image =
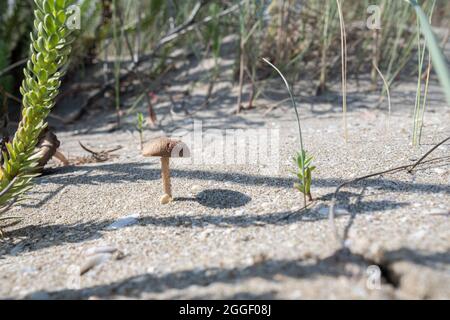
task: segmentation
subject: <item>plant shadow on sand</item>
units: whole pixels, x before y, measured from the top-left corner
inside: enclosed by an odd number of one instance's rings
[[[218,227],[226,227],[245,228],[254,226],[275,225],[286,225],[300,222],[304,223],[320,221],[328,218],[328,203],[331,198],[332,192],[319,198],[319,202],[314,208],[307,210],[302,209],[258,214],[246,211],[241,214],[228,214],[224,211],[219,214],[200,214],[190,215],[184,214],[165,216],[143,216],[138,219],[137,225],[148,226],[187,228],[187,226],[208,224]],[[45,177],[45,181],[40,178],[39,183],[51,183],[57,185],[57,190],[44,196],[39,195],[39,202],[28,207],[37,208],[42,206],[64,188],[69,185],[94,185],[102,183],[122,183],[140,181],[152,181],[160,178],[160,169],[149,168],[149,164],[138,163],[128,164],[104,164],[92,166],[69,167],[58,170],[58,174]],[[14,244],[8,239],[3,240],[4,254],[9,255],[12,249],[18,246],[26,247],[27,251],[33,251],[52,246],[59,246],[69,243],[81,243],[88,240],[101,238],[107,226],[113,223],[113,219],[107,219],[100,221],[89,221],[72,224],[37,225],[15,226],[9,230],[7,235],[10,239],[19,238],[24,239],[18,244]],[[338,219],[344,216],[349,216],[349,221],[344,231],[345,238],[357,215],[390,210],[407,206],[410,203],[385,200],[365,200],[363,195],[365,188],[371,187],[383,192],[400,192],[405,190],[416,193],[439,193],[450,194],[450,186],[442,185],[424,184],[377,178],[366,180],[356,184],[352,188],[363,189],[358,193],[343,190],[339,195],[339,208],[346,209],[343,214],[338,212]],[[241,185],[265,186],[277,188],[291,188],[295,180],[290,178],[262,176],[254,176],[241,173],[232,173],[194,170],[180,170],[176,169],[171,171],[175,178],[196,179],[224,182],[228,181]],[[206,207],[223,209],[243,207],[252,200],[248,195],[232,190],[211,189],[203,191],[194,198],[179,198],[175,201],[194,201]],[[319,178],[315,180],[315,188],[334,187],[344,180]],[[42,240],[47,234],[52,234],[56,240],[50,242]],[[95,171],[104,172],[105,174],[89,175]]]
[[[143,163],[138,162],[134,163],[88,165],[82,166],[71,166],[54,170],[52,175],[46,176],[44,180],[38,178],[35,182],[43,184],[50,183],[58,186],[56,190],[39,199],[37,203],[24,205],[28,207],[39,208],[68,186],[111,184],[118,184],[159,180],[161,173],[159,168],[153,167],[156,163]],[[181,179],[227,182],[248,186],[261,186],[291,189],[296,181],[296,178],[252,175],[236,172],[172,169],[171,174],[174,178]],[[448,185],[408,182],[387,178],[371,178],[355,184],[349,188],[371,187],[380,191],[399,192],[405,191],[429,194],[438,193],[450,194],[450,186]],[[316,178],[313,182],[313,188],[324,188],[335,187],[345,181],[344,179],[326,178]],[[331,194],[321,196],[321,200],[327,201],[331,199]],[[345,196],[345,192],[340,192],[344,202],[349,195]],[[194,199],[186,198],[179,198],[178,201],[188,201]],[[209,193],[203,194],[207,198],[213,195]],[[105,174],[97,174],[100,172]]]
[[[91,296],[108,297],[115,294],[139,298],[142,294],[156,294],[164,292],[169,289],[184,290],[194,285],[204,287],[217,283],[230,284],[256,277],[268,280],[272,280],[278,275],[299,279],[323,276],[331,277],[348,276],[346,265],[352,263],[364,268],[372,263],[361,256],[351,253],[338,252],[326,258],[309,260],[276,260],[264,258],[250,266],[227,268],[207,268],[203,270],[187,270],[161,274],[148,273],[134,276],[110,283],[77,290],[44,291],[32,293],[29,298],[45,295],[51,298],[87,298]],[[299,210],[255,214],[246,211],[238,215],[229,215],[225,212],[211,215],[207,214],[159,216],[141,216],[137,221],[137,226],[150,226],[184,228],[201,228],[205,224],[221,227],[245,228],[254,226],[263,227],[267,225],[287,225],[300,222],[309,223],[327,219],[327,215],[320,212],[322,208],[327,208],[326,203],[332,198],[332,192],[318,199],[319,203],[314,209],[305,211]],[[17,226],[8,233],[11,238],[24,238],[18,243],[12,244],[4,241],[5,255],[19,255],[22,253],[10,253],[18,246],[25,248],[27,252],[40,250],[48,247],[59,246],[69,243],[79,243],[101,238],[108,232],[107,228],[114,220],[107,219],[100,221],[90,221],[73,224],[22,226]],[[372,187],[380,191],[399,192],[403,190],[418,193],[450,193],[449,186],[413,183],[380,178],[367,180],[356,184],[350,188],[359,192],[344,191],[339,194],[339,208],[345,208],[348,212],[337,217],[348,216],[348,222],[343,235],[347,234],[357,214],[369,214],[376,211],[384,211],[409,205],[407,203],[383,200],[371,201],[364,199],[365,188]],[[56,175],[47,176],[41,183],[53,183],[63,188],[68,185],[94,185],[105,182],[114,183],[124,183],[138,180],[147,181],[157,180],[160,176],[160,170],[142,163],[130,164],[105,164],[61,169]],[[266,186],[278,188],[292,188],[293,178],[255,176],[239,173],[229,173],[193,170],[194,171],[174,169],[172,174],[178,178],[227,181],[242,185]],[[194,201],[204,206],[214,208],[228,208],[243,207],[253,199],[241,192],[225,189],[209,189],[201,192],[194,198],[174,199],[180,201]],[[397,250],[385,252],[384,256],[387,261],[407,261],[435,269],[448,268],[450,252],[439,253],[419,252],[405,247]],[[322,178],[315,181],[315,187],[335,187],[343,180]],[[276,292],[268,292],[250,296],[256,298],[276,298]],[[228,201],[216,203],[217,198],[224,194],[235,199],[227,206]],[[228,298],[241,298],[250,297],[248,292],[237,292]],[[44,235],[52,235],[55,239],[51,242],[42,240]],[[101,175],[90,175],[94,170],[106,173]],[[207,297],[200,294],[195,297],[201,299]],[[50,198],[37,205],[42,206]]]
[[[280,275],[292,279],[314,279],[320,277],[346,278],[364,277],[368,266],[375,263],[360,254],[353,253],[346,249],[336,250],[332,255],[324,258],[313,258],[305,260],[296,259],[290,260],[279,260],[262,257],[252,265],[232,268],[204,268],[200,270],[185,270],[163,274],[155,273],[148,273],[137,275],[114,282],[78,289],[66,289],[55,291],[40,291],[29,294],[26,298],[31,299],[44,296],[50,299],[86,299],[93,296],[100,298],[108,298],[114,295],[125,296],[133,298],[138,298],[145,294],[156,294],[176,290],[186,290],[193,286],[205,288],[214,284],[232,284],[239,283],[255,278],[273,281]],[[450,252],[420,252],[406,248],[401,248],[396,250],[384,252],[384,259],[386,264],[400,261],[404,261],[432,268],[442,266],[447,269],[450,264]],[[244,291],[226,297],[226,299],[235,299],[251,297],[257,299],[276,299],[276,291],[270,291],[254,295]],[[401,276],[396,274],[397,279],[393,282],[389,275],[382,270],[381,278],[385,285],[397,286]],[[197,299],[208,299],[209,293],[195,295]]]

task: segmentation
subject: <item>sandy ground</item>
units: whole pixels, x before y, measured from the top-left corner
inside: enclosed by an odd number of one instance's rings
[[[412,162],[450,134],[450,112],[437,85],[432,84],[421,147],[411,147],[412,112],[416,86],[413,81],[394,88],[392,116],[388,119],[386,102],[376,109],[379,93],[351,90],[349,95],[348,142],[343,137],[342,116],[337,92],[321,99],[307,98],[309,94],[298,89],[306,148],[314,157],[315,171],[312,191],[316,201],[306,210],[302,210],[303,198],[293,187],[295,179],[292,157],[298,149],[297,128],[293,111],[287,101],[264,116],[266,109],[287,96],[279,85],[266,89],[275,100],[264,97],[258,100],[258,109],[232,116],[236,101],[236,89],[226,83],[220,84],[211,106],[191,116],[168,109],[171,105],[168,95],[162,96],[156,107],[162,125],[160,129],[147,129],[144,134],[146,140],[158,135],[162,128],[169,136],[181,130],[192,131],[192,120],[202,120],[203,130],[214,128],[222,134],[228,129],[279,129],[279,171],[270,171],[270,163],[189,163],[182,159],[173,159],[171,166],[175,201],[165,206],[158,204],[162,190],[159,160],[140,157],[138,135],[134,128],[134,115],[125,118],[124,130],[109,132],[114,115],[106,114],[96,122],[90,118],[58,132],[63,151],[72,159],[89,155],[80,148],[78,141],[100,151],[120,145],[124,148],[114,153],[117,157],[104,162],[53,168],[47,175],[38,178],[28,201],[10,211],[7,215],[24,217],[20,224],[9,227],[0,247],[0,298],[58,299],[71,298],[95,299],[99,298],[188,299],[224,298],[229,299],[251,298],[288,299],[341,298],[347,299],[450,298],[450,164],[448,158],[421,167],[413,174],[403,172],[370,179],[343,189],[339,197],[336,223],[340,233],[346,237],[347,250],[341,250],[331,230],[327,217],[331,196],[338,184],[350,178]],[[449,142],[433,152],[431,158],[450,156],[450,146]],[[195,109],[204,89],[200,88],[185,106],[188,110]],[[174,96],[184,90],[181,83],[168,89]],[[205,140],[204,147],[210,147],[214,141]],[[198,147],[192,153],[199,155]],[[377,285],[378,271],[381,282]]]

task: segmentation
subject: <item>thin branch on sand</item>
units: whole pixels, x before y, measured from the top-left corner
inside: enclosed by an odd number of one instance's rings
[[[374,173],[360,177],[344,182],[337,187],[333,195],[330,206],[329,213],[329,218],[330,226],[335,236],[335,239],[340,242],[343,247],[345,247],[344,239],[340,236],[335,223],[335,208],[337,200],[338,195],[341,189],[348,185],[356,183],[360,181],[374,177],[379,176],[390,173],[395,173],[400,171],[407,170],[407,172],[411,172],[418,166],[420,165],[442,159],[433,159],[426,161],[424,161],[430,154],[440,146],[446,142],[450,140],[450,136],[439,143],[429,150],[426,154],[413,164],[405,165]]]
[[[79,144],[83,150],[84,149],[87,152],[91,154],[94,159],[99,162],[104,162],[110,159],[111,157],[110,153],[120,150],[124,147],[120,146],[109,150],[99,151],[95,151],[89,148],[84,145],[79,141]]]
[[[413,173],[412,172],[416,167],[422,163],[424,159],[428,157],[429,153],[430,154],[439,147],[445,143],[450,140],[450,137],[448,137],[436,145],[431,149],[421,158],[408,170],[409,173]]]

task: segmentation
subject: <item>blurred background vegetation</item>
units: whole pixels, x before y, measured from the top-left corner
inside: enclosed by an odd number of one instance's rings
[[[80,6],[82,28],[75,46],[67,81],[75,74],[79,76],[92,65],[102,66],[103,76],[102,91],[111,90],[119,124],[121,104],[122,81],[128,77],[135,78],[139,85],[142,99],[149,99],[148,118],[156,119],[147,91],[152,82],[163,76],[170,66],[172,54],[181,49],[200,58],[212,58],[217,62],[223,52],[224,39],[233,34],[235,40],[233,79],[239,88],[250,83],[253,91],[245,105],[242,101],[240,88],[236,111],[252,106],[252,102],[258,95],[262,81],[273,75],[263,64],[260,58],[265,56],[282,70],[292,84],[302,78],[311,80],[315,87],[315,93],[319,95],[326,91],[330,81],[339,81],[341,76],[341,36],[337,2],[333,0],[318,1],[314,0],[227,0],[219,1],[197,0],[81,0],[73,2]],[[390,85],[395,84],[395,79],[407,71],[408,64],[417,60],[417,47],[418,29],[414,10],[403,0],[342,0],[342,4],[347,36],[348,66],[348,78],[357,78],[362,74],[369,75],[373,90],[379,83],[376,65],[381,71]],[[18,90],[23,77],[22,68],[29,51],[29,34],[32,28],[33,0],[0,0],[0,97],[3,119],[9,109],[14,108],[20,101]],[[423,0],[422,6],[432,19],[432,24],[448,31],[439,36],[442,46],[446,44],[449,32],[450,2],[446,0]],[[365,23],[370,16],[366,8],[375,4],[381,7],[381,29],[370,30]],[[211,92],[219,68],[212,68],[211,74],[204,76],[211,79]]]

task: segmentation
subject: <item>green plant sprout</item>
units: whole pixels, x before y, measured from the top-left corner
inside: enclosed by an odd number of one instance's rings
[[[302,131],[301,127],[301,123],[296,103],[290,86],[286,79],[280,70],[274,65],[266,59],[262,57],[262,60],[273,68],[280,76],[284,82],[286,86],[289,93],[291,102],[295,112],[297,121],[298,127],[300,146],[301,151],[297,153],[297,157],[296,162],[299,168],[299,173],[297,173],[298,178],[300,179],[300,183],[297,183],[293,186],[304,195],[304,202],[305,208],[307,205],[307,201],[306,197],[308,196],[309,200],[312,200],[310,189],[312,182],[312,171],[316,168],[311,166],[310,166],[313,158],[309,156],[307,152],[304,148]]]
[[[140,147],[142,151],[143,149],[143,143],[144,145],[143,136],[144,121],[144,117],[143,113],[139,112],[138,114],[137,112],[137,122],[136,127],[139,133],[140,143]]]
[[[299,183],[294,183],[294,187],[302,193],[307,196],[309,201],[314,201],[311,193],[312,173],[316,168],[312,163],[313,157],[307,154],[306,150],[302,150],[302,152],[298,152],[296,157],[294,157],[294,160],[299,169],[299,170],[296,174],[299,179]]]
[[[25,78],[20,89],[22,96],[22,117],[12,143],[6,143],[7,152],[3,152],[3,164],[0,168],[0,215],[6,211],[14,200],[22,200],[25,192],[31,188],[31,180],[36,175],[33,171],[37,165],[38,157],[34,154],[40,133],[48,125],[45,121],[53,106],[61,84],[61,79],[67,70],[69,54],[71,53],[71,45],[76,38],[66,24],[67,16],[67,8],[75,1],[57,0],[35,0],[36,7],[34,20],[35,32],[31,34],[30,57],[24,72]]]
[[[415,10],[418,19],[420,23],[421,28],[420,30],[424,37],[433,62],[434,69],[436,72],[439,81],[443,90],[447,102],[450,106],[450,72],[447,64],[446,59],[438,43],[431,26],[429,22],[429,18],[420,6],[416,0],[404,0],[411,4]]]
[[[426,42],[421,46],[421,41],[422,39],[420,35],[423,24],[419,20],[417,17],[417,25],[418,63],[418,77],[417,84],[415,105],[414,110],[413,133],[413,139],[412,143],[414,147],[420,145],[422,133],[424,118],[428,95],[429,84],[431,69],[431,57],[430,50],[428,50],[428,65],[426,73],[425,89],[422,98],[422,75],[426,50]],[[429,10],[429,23],[431,23],[436,3],[436,0],[433,0],[431,8]]]

